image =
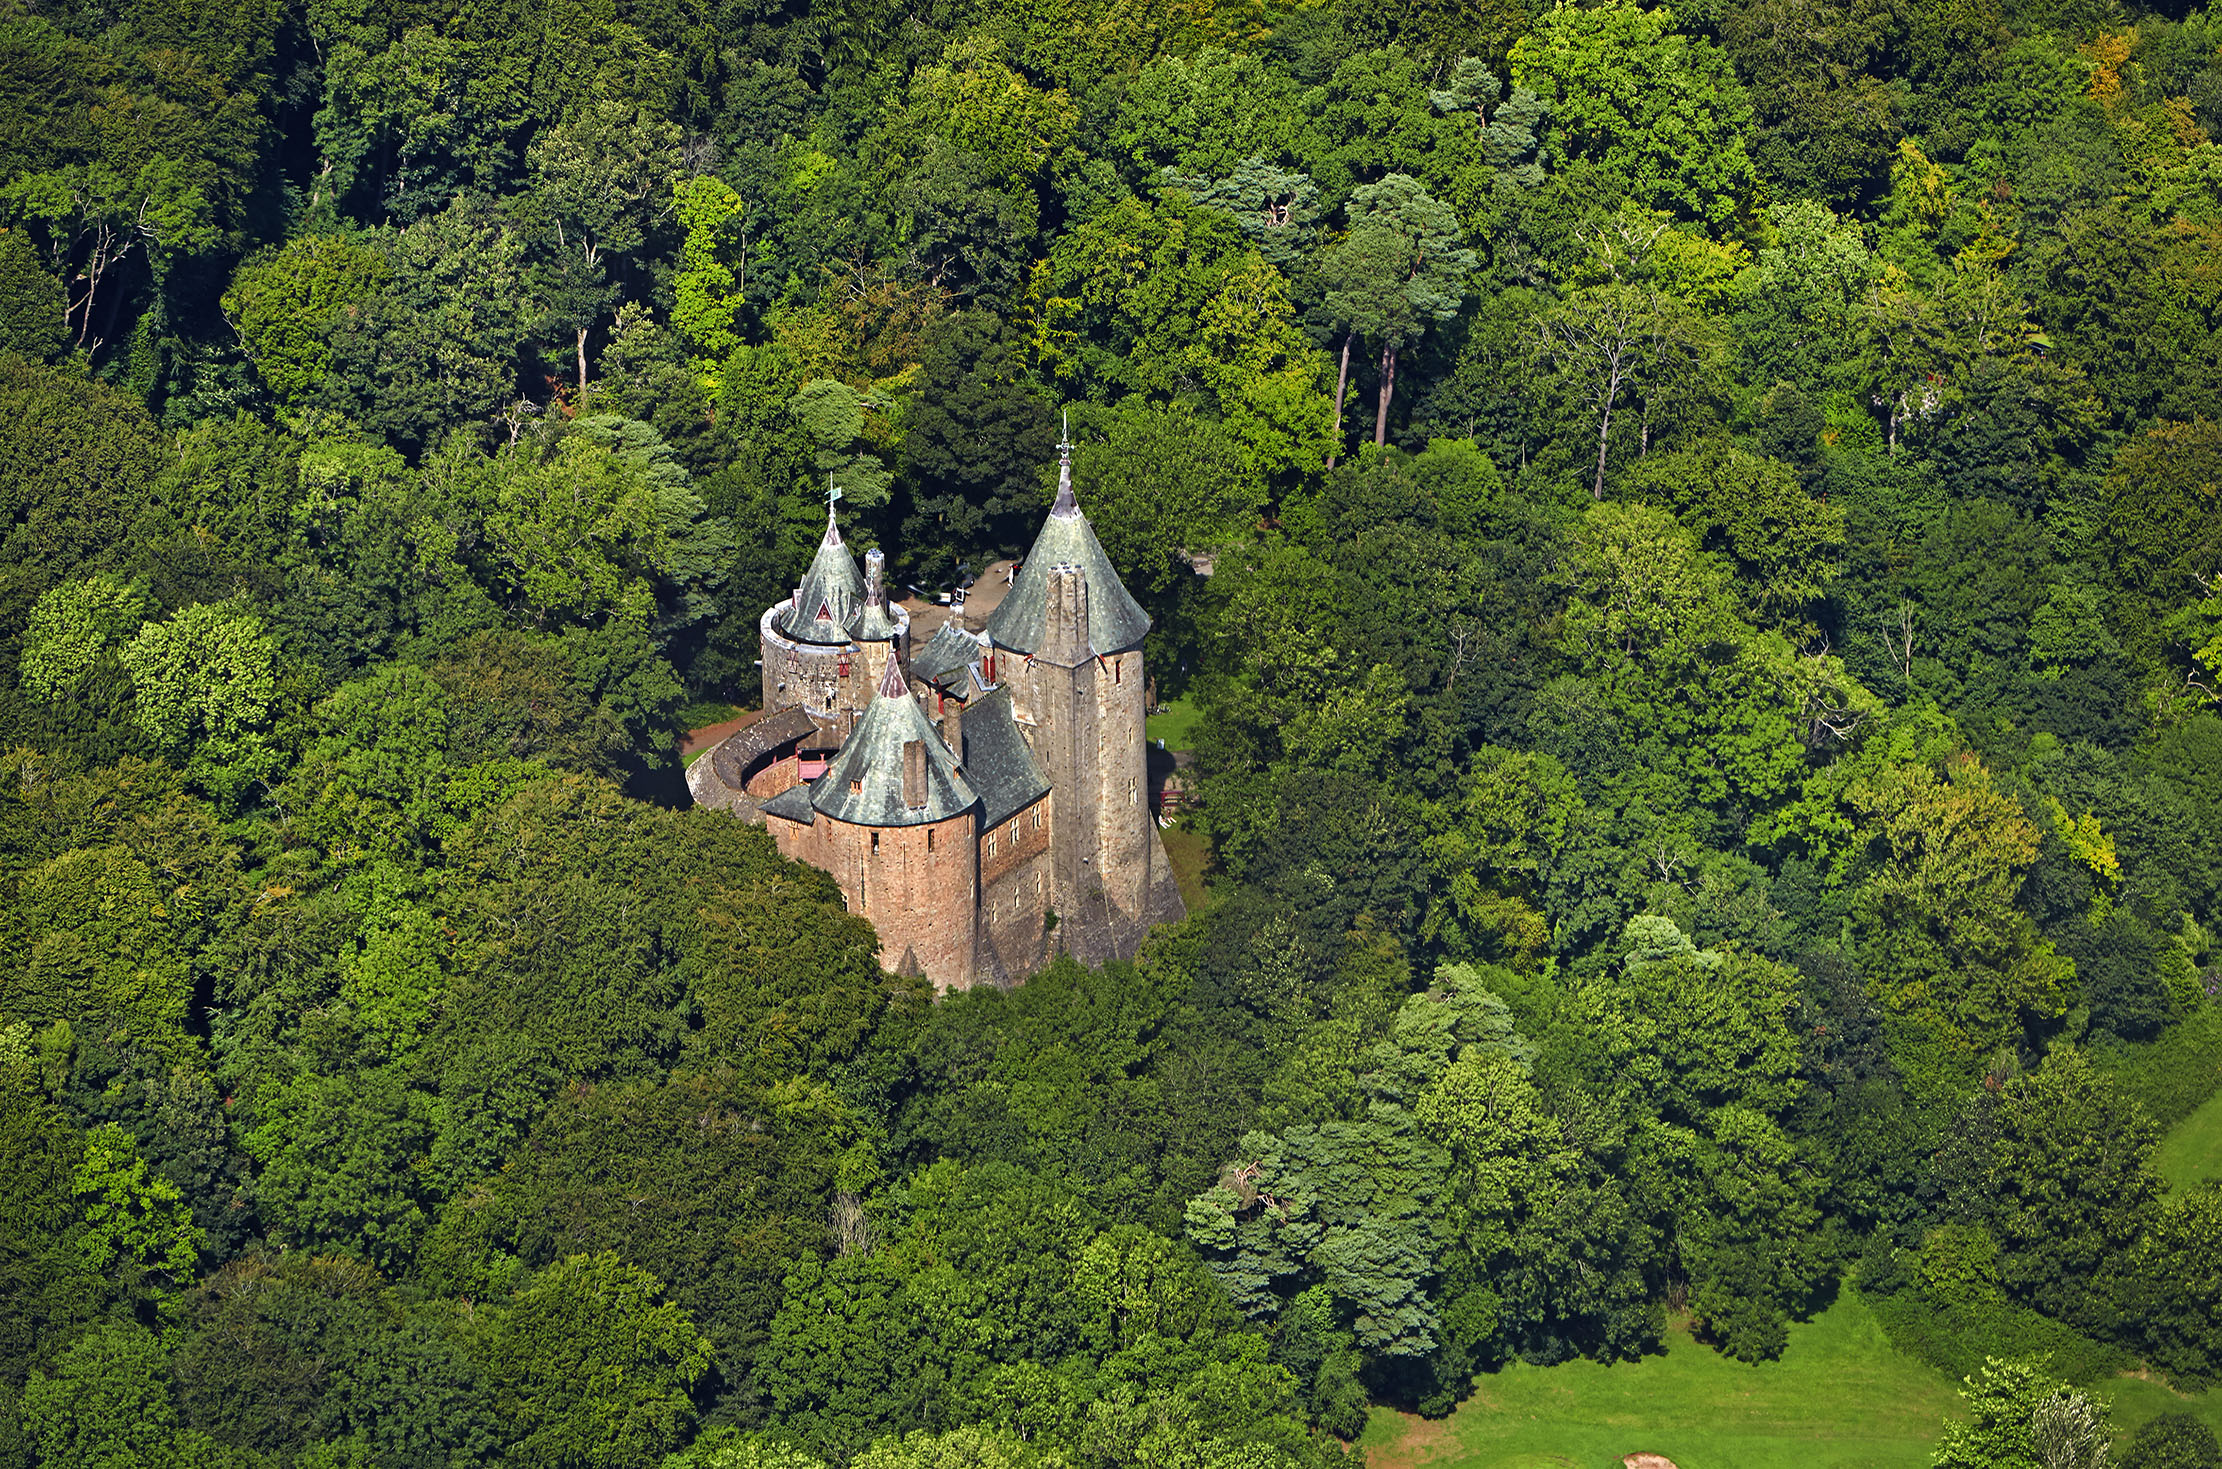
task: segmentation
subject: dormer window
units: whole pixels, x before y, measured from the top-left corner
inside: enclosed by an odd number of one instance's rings
[[[862,795],[863,783],[861,779],[858,779],[852,779],[849,783],[849,792],[853,795]]]

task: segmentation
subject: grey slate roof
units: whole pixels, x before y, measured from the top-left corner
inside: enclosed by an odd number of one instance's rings
[[[1016,723],[1010,690],[1000,687],[966,707],[962,715],[965,774],[983,801],[982,827],[994,826],[1049,792],[1050,781]]]
[[[1071,488],[1069,453],[1060,465],[1060,484],[1056,502],[1006,597],[987,621],[985,631],[997,647],[1032,654],[1044,645],[1050,569],[1067,563],[1080,569],[1087,587],[1091,652],[1104,656],[1139,646],[1151,620],[1125,589],[1078,505]]]
[[[898,637],[902,630],[891,614],[884,590],[884,556],[878,549],[866,552],[865,595],[859,609],[847,624],[847,630],[852,638],[859,642],[888,642]]]
[[[762,802],[759,810],[766,814],[778,816],[807,825],[814,824],[815,814],[811,804],[811,786],[798,784]]]
[[[910,694],[898,661],[891,658],[873,700],[826,772],[809,790],[813,809],[833,819],[868,826],[907,826],[947,820],[977,806],[980,798],[958,768],[950,752]],[[913,740],[923,742],[926,766],[925,805],[915,808],[906,805],[903,786],[904,745]]]
[[[923,649],[916,651],[911,659],[911,670],[914,676],[935,682],[945,681],[947,676],[980,660],[986,651],[978,637],[961,629],[957,613],[953,613]]]
[[[864,584],[854,559],[844,545],[832,507],[829,504],[828,527],[795,599],[774,621],[781,632],[800,641],[823,644],[845,644],[852,641],[848,626],[855,617],[864,598]]]
[[[847,630],[850,637],[857,642],[888,642],[899,636],[901,629],[890,614],[885,601],[865,601],[848,625]]]

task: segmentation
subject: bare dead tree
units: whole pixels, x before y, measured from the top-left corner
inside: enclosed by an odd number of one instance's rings
[[[1909,688],[1912,682],[1911,670],[1914,624],[1914,608],[1911,602],[1901,602],[1898,611],[1899,615],[1897,632],[1893,634],[1887,627],[1884,632],[1884,641],[1894,663]]]
[[[1617,283],[1576,295],[1534,321],[1532,345],[1537,361],[1568,378],[1586,383],[1584,397],[1599,421],[1592,499],[1601,500],[1613,411],[1644,362],[1655,304],[1648,290]]]

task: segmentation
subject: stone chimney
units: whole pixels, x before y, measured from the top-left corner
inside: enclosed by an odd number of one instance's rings
[[[911,810],[921,809],[927,805],[927,761],[924,740],[908,740],[903,743],[902,775],[904,805]]]
[[[1043,660],[1059,667],[1077,667],[1092,656],[1089,623],[1088,588],[1085,576],[1077,566],[1067,564],[1051,568],[1047,580],[1047,613],[1042,644],[1035,654]]]
[[[962,726],[963,705],[961,700],[945,698],[941,701],[940,713],[942,736],[956,763],[961,767],[964,759],[964,740]]]
[[[867,605],[884,605],[885,595],[883,579],[885,556],[879,548],[873,548],[865,554],[865,591],[864,600]]]

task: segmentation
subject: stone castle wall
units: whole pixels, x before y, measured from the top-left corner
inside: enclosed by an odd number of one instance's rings
[[[800,643],[776,629],[774,620],[788,610],[789,604],[781,601],[766,609],[760,620],[761,706],[767,713],[787,707],[804,707],[834,743],[845,737],[873,696],[888,657],[888,645],[875,643],[865,646]],[[891,610],[903,631],[896,641],[897,653],[908,666],[908,614],[898,607]]]
[[[977,945],[975,982],[1012,983],[1037,970],[1047,959],[1051,942],[1046,921],[1054,896],[1049,848],[1056,818],[1052,795],[1046,795],[981,835],[979,937]]]
[[[835,876],[851,911],[872,920],[882,936],[881,966],[893,972],[924,974],[940,989],[967,987],[974,981],[979,849],[974,812],[968,812],[945,821],[898,827],[868,827],[835,820],[822,814],[809,826],[773,815],[765,821],[782,855],[810,863]]]

